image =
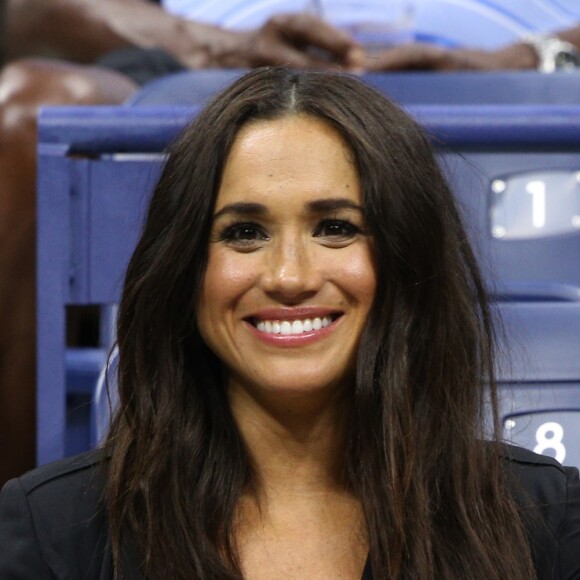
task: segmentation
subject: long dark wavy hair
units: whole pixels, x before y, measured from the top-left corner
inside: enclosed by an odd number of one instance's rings
[[[242,490],[251,489],[254,474],[228,403],[222,364],[204,343],[197,328],[195,312],[206,265],[213,210],[224,164],[239,129],[250,121],[304,114],[324,121],[340,133],[352,151],[361,181],[365,218],[375,249],[377,294],[361,338],[353,397],[354,407],[344,459],[349,487],[361,502],[374,577],[378,579],[526,579],[535,575],[523,524],[504,478],[498,437],[484,442],[485,404],[488,397],[495,408],[494,331],[484,285],[452,195],[436,161],[429,139],[408,115],[382,95],[348,74],[299,72],[276,68],[250,72],[213,99],[170,148],[168,160],[151,202],[142,236],[128,267],[118,320],[120,404],[106,444],[111,456],[105,498],[117,570],[128,544],[140,558],[142,574],[149,579],[242,579],[236,551],[234,517]]]

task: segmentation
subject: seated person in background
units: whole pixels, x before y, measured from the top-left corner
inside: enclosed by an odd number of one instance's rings
[[[120,405],[104,448],[40,468],[6,485],[0,496],[0,577],[40,580],[72,578],[225,579],[490,579],[571,578],[580,575],[580,484],[577,470],[525,450],[501,444],[485,427],[485,402],[495,405],[493,324],[481,276],[452,196],[426,135],[404,111],[354,77],[333,73],[265,69],[249,73],[211,101],[174,144],[150,204],[142,235],[128,267],[118,317]]]
[[[215,26],[190,22],[170,14],[154,3],[144,0],[8,0],[3,38],[8,62],[0,72],[0,266],[0,447],[3,451],[0,463],[0,484],[35,465],[35,197],[36,163],[36,116],[39,106],[68,104],[91,105],[121,103],[134,93],[140,83],[185,67],[245,67],[284,63],[303,68],[338,67],[349,68],[355,65],[360,50],[348,36],[310,15],[278,15],[253,31],[228,31]]]
[[[426,70],[478,70],[535,69],[539,67],[543,50],[539,48],[537,42],[530,42],[530,36],[538,33],[559,36],[577,48],[580,44],[580,4],[574,0],[503,0],[499,1],[475,0],[411,0],[415,8],[415,43],[389,50],[375,62],[378,69],[399,70],[419,69]]]
[[[218,25],[187,20],[168,12],[152,0],[102,0],[97,3],[84,0],[8,0],[6,43],[8,58],[44,55],[78,63],[93,64],[112,51],[130,48],[153,48],[162,50],[178,61],[183,68],[242,68],[285,63],[295,68],[349,67],[353,58],[354,43],[349,35],[332,27],[309,14],[272,14],[271,18],[251,30],[228,30]],[[325,51],[324,59],[316,56]],[[313,47],[320,49],[318,53],[311,51]]]
[[[322,0],[307,2],[303,0],[272,0],[262,3],[245,0],[225,0],[219,3],[208,0],[161,0],[167,11],[183,17],[208,22],[218,22],[230,28],[242,30],[260,25],[270,16],[280,10],[300,10],[305,8],[331,23],[344,25],[350,31],[361,29],[361,41],[364,45],[365,26],[372,30],[372,41],[378,41],[380,36],[377,30],[387,10],[395,11],[390,20],[386,19],[384,36],[387,45],[391,36],[397,46],[391,50],[381,51],[375,46],[363,65],[364,70],[477,70],[536,69],[540,63],[537,44],[522,40],[537,32],[556,36],[576,47],[580,47],[580,4],[574,0],[536,0],[532,3],[519,0],[503,0],[499,3],[485,0],[455,0],[452,4],[447,0],[401,0],[390,5],[376,0],[348,1],[339,2],[341,9],[333,8],[333,0]],[[371,24],[364,18],[373,18]],[[413,38],[416,42],[404,42]]]

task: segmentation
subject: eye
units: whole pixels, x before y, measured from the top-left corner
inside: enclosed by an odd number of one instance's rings
[[[258,246],[264,241],[268,241],[269,237],[261,226],[254,223],[246,222],[244,223],[236,223],[225,228],[220,235],[220,241],[223,241],[230,245],[244,249],[253,249]]]
[[[356,237],[362,231],[359,227],[348,221],[344,220],[333,219],[331,220],[324,220],[319,223],[315,229],[313,235],[316,237],[324,238],[334,243],[344,243]]]

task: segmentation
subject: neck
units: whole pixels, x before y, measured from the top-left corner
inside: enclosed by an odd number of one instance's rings
[[[259,401],[250,395],[247,390],[231,386],[230,399],[233,413],[251,458],[256,478],[254,491],[259,501],[274,497],[293,497],[306,499],[310,496],[317,497],[321,494],[342,492],[346,490],[343,474],[343,459],[350,416],[351,400],[342,393],[334,393],[329,396],[281,396],[277,394],[268,401]]]

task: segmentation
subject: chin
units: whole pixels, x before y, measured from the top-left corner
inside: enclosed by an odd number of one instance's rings
[[[318,397],[331,398],[340,393],[344,393],[346,389],[353,388],[354,378],[336,377],[313,377],[312,373],[296,375],[295,372],[290,378],[290,373],[285,373],[277,380],[273,373],[263,380],[253,380],[251,384],[243,385],[239,383],[238,387],[248,392],[256,398],[266,398],[273,397],[274,401],[286,398],[290,401],[294,399],[302,399],[306,400],[310,397]]]

